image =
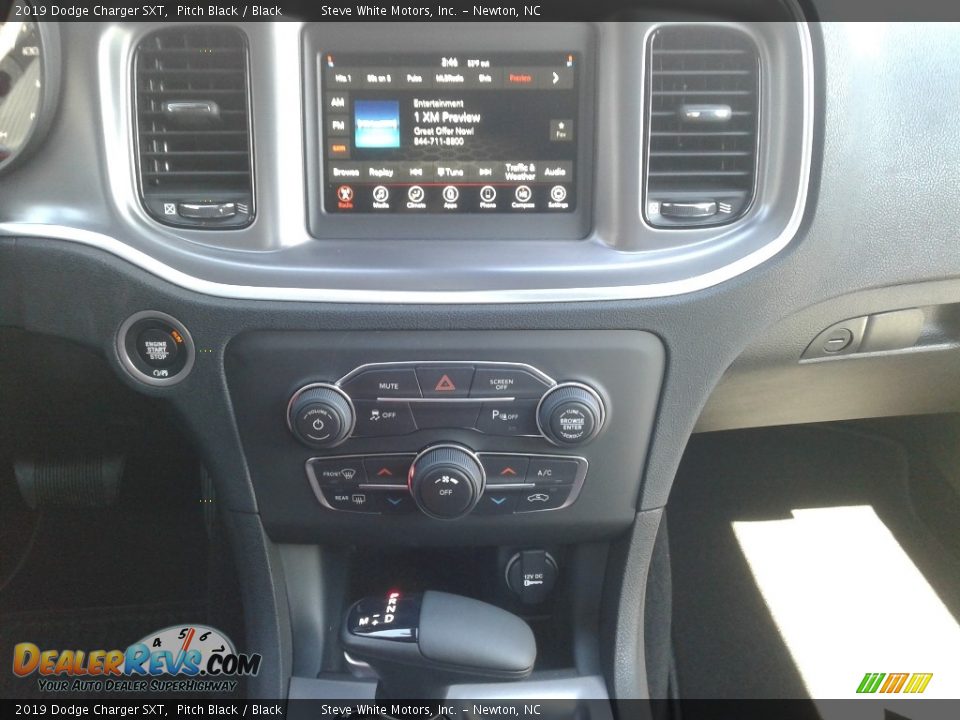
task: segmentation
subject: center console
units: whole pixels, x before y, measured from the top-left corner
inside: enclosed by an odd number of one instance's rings
[[[596,696],[604,693],[597,641],[604,593],[614,592],[620,578],[604,579],[611,547],[628,536],[636,521],[641,479],[664,373],[665,351],[660,339],[649,332],[626,330],[288,332],[250,331],[234,338],[226,348],[224,369],[263,528],[281,548],[294,640],[294,676],[290,697],[333,697],[344,692],[343,676],[352,673],[348,692],[373,697],[376,674],[388,692],[411,692],[409,678],[396,680],[394,652],[414,653],[392,635],[384,642],[367,639],[360,622],[341,638],[329,637],[323,629],[336,626],[359,597],[390,598],[437,591],[473,598],[518,616],[531,625],[538,649],[535,673],[512,690],[501,684],[470,686],[470,696]],[[377,622],[399,616],[389,607],[370,611]],[[497,646],[473,639],[470,647],[478,653]],[[467,679],[461,676],[442,692],[455,693]],[[562,687],[541,685],[563,678]]]

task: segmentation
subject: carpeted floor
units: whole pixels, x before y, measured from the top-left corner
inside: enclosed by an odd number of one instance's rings
[[[63,341],[9,329],[0,329],[0,344],[18,348],[18,352],[0,354],[0,661],[0,698],[51,697],[37,693],[37,676],[18,682],[11,671],[13,646],[29,641],[45,649],[123,649],[152,632],[177,624],[211,624],[243,646],[243,627],[236,572],[221,529],[210,515],[209,494],[204,497],[200,462],[178,424],[157,399],[144,397],[122,384],[100,355]],[[13,471],[16,461],[77,460],[119,455],[125,458],[117,499],[107,506],[92,507],[68,495],[35,511],[23,501]]]
[[[953,491],[895,442],[839,426],[796,426],[694,436],[678,475],[668,510],[674,586],[673,635],[680,697],[685,698],[802,698],[853,694],[864,672],[932,672],[923,664],[957,653],[946,646],[960,634],[960,558],[957,554],[958,505]],[[869,617],[885,618],[876,628],[857,628]],[[939,689],[946,693],[958,679],[941,677]],[[874,667],[898,661],[918,667]],[[883,637],[883,646],[872,647],[871,637]],[[823,675],[828,668],[839,668],[832,679]]]

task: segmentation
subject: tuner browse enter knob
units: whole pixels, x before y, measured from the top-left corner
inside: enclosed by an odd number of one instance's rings
[[[549,441],[559,446],[577,446],[590,442],[601,432],[605,419],[605,408],[600,395],[593,389],[581,383],[563,383],[552,388],[542,397],[537,410],[537,420],[540,431]]]

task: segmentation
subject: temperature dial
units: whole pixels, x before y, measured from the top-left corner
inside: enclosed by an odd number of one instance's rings
[[[467,514],[474,508],[483,492],[485,483],[485,474],[479,459],[470,451],[457,445],[440,445],[427,449],[416,457],[410,468],[408,480],[409,488],[416,503],[425,514],[438,519],[455,519]]]

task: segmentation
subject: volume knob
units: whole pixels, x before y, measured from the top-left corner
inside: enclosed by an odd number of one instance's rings
[[[349,397],[335,386],[326,384],[315,384],[303,388],[295,393],[288,406],[288,426],[297,438],[306,445],[318,448],[328,448],[341,444],[352,434],[355,421],[355,413]]]

